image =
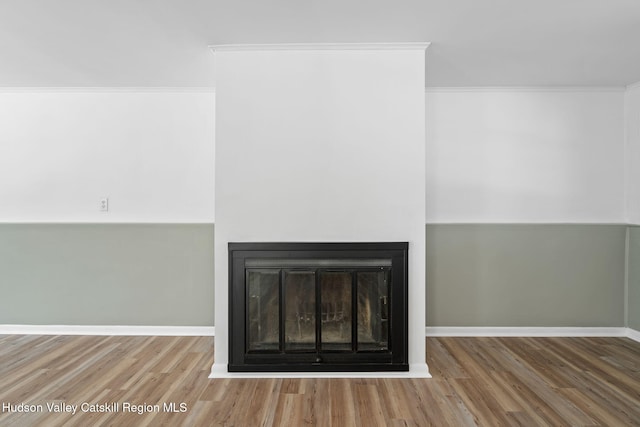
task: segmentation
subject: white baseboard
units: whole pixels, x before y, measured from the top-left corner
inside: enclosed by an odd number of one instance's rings
[[[628,328],[620,327],[426,327],[426,336],[431,337],[539,337],[628,337]]]
[[[626,335],[628,338],[638,342],[640,342],[640,331],[635,330],[630,328],[627,328],[627,335]]]
[[[142,336],[215,336],[215,327],[209,326],[137,326],[115,325],[0,325],[0,335],[85,335]],[[516,337],[625,337],[640,342],[640,331],[629,328],[619,327],[426,327],[426,337],[507,337],[511,336]]]
[[[222,363],[214,363],[209,376],[210,379],[232,378],[243,378],[247,379],[260,378],[405,378],[432,378],[428,368],[427,364],[410,364],[409,371],[362,372],[228,372],[226,364]]]
[[[205,326],[137,326],[115,325],[0,325],[0,335],[94,335],[101,336],[105,335],[122,336],[215,336],[215,327]]]

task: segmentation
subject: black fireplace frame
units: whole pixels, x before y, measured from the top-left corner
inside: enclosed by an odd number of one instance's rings
[[[229,355],[228,372],[354,372],[409,371],[408,354],[408,242],[323,242],[319,243],[299,242],[270,242],[248,243],[229,242],[228,246],[229,264]],[[391,259],[390,278],[390,305],[388,349],[383,351],[357,351],[354,343],[352,351],[322,351],[317,344],[314,352],[285,352],[282,347],[277,351],[251,352],[247,351],[246,333],[247,321],[246,304],[246,261],[250,259],[270,259],[268,258],[305,260],[320,259]],[[279,309],[280,325],[282,325],[283,310]],[[358,340],[353,335],[351,340]]]

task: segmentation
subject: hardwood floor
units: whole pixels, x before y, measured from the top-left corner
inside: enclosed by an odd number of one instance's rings
[[[624,338],[427,338],[428,363],[434,379],[207,379],[213,358],[213,337],[140,337],[0,336],[0,426],[206,426],[213,425],[236,426],[272,425],[283,426],[456,426],[479,425],[627,426],[640,425],[640,343]],[[56,402],[77,405],[76,412],[51,413]],[[23,402],[36,412],[17,412]],[[165,412],[164,404],[174,403],[173,412]]]

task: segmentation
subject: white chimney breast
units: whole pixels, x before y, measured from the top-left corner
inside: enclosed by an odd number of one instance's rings
[[[409,376],[428,376],[425,352],[425,136],[424,51],[428,44],[375,45],[229,46],[216,50],[215,276],[215,360],[211,376],[227,376],[228,342],[228,242],[338,242],[409,241]]]

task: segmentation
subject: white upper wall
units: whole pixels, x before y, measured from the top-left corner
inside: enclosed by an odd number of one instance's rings
[[[155,90],[29,90],[20,91],[0,90],[0,222],[213,222],[214,200],[214,92],[208,91],[159,89]],[[109,212],[100,212],[98,207],[101,197],[109,197]]]
[[[135,89],[7,90],[0,90],[0,222],[214,222],[214,93],[187,89]],[[426,96],[427,142],[426,222],[621,222],[640,223],[640,113],[640,85],[635,85],[626,90],[530,90],[484,89],[428,90]],[[110,213],[98,212],[99,198],[110,197]],[[303,126],[291,117],[285,120],[296,128]],[[368,89],[375,93],[375,83]]]
[[[628,88],[625,98],[625,129],[626,149],[625,153],[626,165],[626,183],[625,187],[627,206],[626,204],[627,222],[633,224],[640,224],[640,81]]]
[[[619,223],[625,221],[624,174],[624,91],[615,89],[569,90],[486,89],[444,89],[428,91],[426,95],[427,135],[427,222],[532,223],[556,222],[579,223]]]

